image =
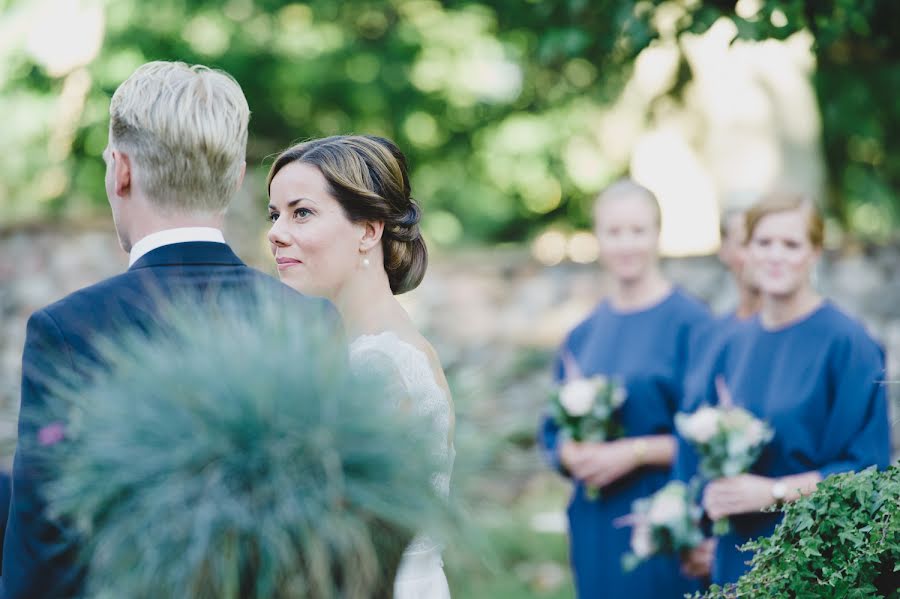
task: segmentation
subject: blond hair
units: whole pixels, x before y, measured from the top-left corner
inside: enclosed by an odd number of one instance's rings
[[[778,191],[767,194],[749,209],[746,214],[746,231],[747,239],[751,238],[760,221],[766,216],[773,214],[797,210],[807,210],[808,216],[807,229],[806,233],[811,244],[817,248],[822,248],[824,241],[824,221],[818,208],[811,198],[803,194]]]
[[[654,214],[657,227],[661,227],[661,210],[659,202],[655,194],[644,186],[629,178],[625,177],[614,182],[605,188],[599,193],[594,202],[594,209],[595,215],[598,208],[609,200],[624,198],[639,198],[647,202],[650,206]]]
[[[142,65],[115,91],[110,104],[110,138],[112,147],[128,154],[135,166],[133,175],[135,182],[160,211],[182,213],[222,213],[238,189],[246,153],[249,108],[240,86],[229,74],[200,65],[190,65],[180,62],[155,61]]]

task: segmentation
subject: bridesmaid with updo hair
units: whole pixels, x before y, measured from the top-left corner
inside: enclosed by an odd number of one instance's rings
[[[696,583],[682,576],[675,557],[655,556],[628,573],[623,570],[622,557],[630,551],[631,529],[617,525],[616,521],[631,512],[632,502],[655,493],[669,481],[675,446],[673,419],[679,409],[689,341],[694,329],[711,318],[705,306],[666,279],[659,268],[660,207],[652,191],[626,178],[610,186],[597,197],[593,213],[601,260],[612,281],[612,291],[589,316],[566,336],[555,365],[555,379],[561,383],[575,376],[603,375],[622,382],[627,396],[616,416],[625,436],[605,442],[577,442],[563,438],[552,418],[545,418],[538,437],[549,462],[572,481],[572,494],[568,509],[571,560],[578,596],[584,599],[642,599],[679,598],[697,588]],[[600,490],[595,498],[589,488]]]

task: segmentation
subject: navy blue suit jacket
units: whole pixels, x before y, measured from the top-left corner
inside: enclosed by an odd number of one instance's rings
[[[91,369],[85,367],[97,359],[94,344],[98,339],[111,337],[123,327],[136,326],[148,331],[153,326],[159,307],[169,299],[195,295],[198,301],[210,301],[216,298],[252,298],[254,293],[284,294],[284,302],[297,302],[298,317],[323,318],[334,323],[336,337],[344,338],[336,312],[329,302],[302,296],[270,277],[243,264],[226,244],[207,242],[186,242],[159,247],[140,258],[127,272],[81,290],[33,314],[29,319],[23,357],[19,441],[14,462],[11,504],[3,547],[0,599],[55,599],[80,596],[85,572],[78,562],[76,538],[64,525],[48,517],[39,487],[47,474],[34,450],[38,425],[28,414],[39,414],[49,395],[48,387],[66,371],[88,378]]]

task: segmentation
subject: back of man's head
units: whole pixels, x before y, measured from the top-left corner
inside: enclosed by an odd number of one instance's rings
[[[133,181],[162,214],[218,214],[223,212],[239,187],[244,167],[248,130],[249,108],[240,86],[226,73],[203,66],[174,62],[155,61],[140,66],[116,91],[110,103],[110,147],[130,155],[133,166]]]

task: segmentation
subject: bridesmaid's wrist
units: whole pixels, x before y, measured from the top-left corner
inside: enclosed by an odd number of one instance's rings
[[[637,468],[646,464],[649,447],[648,441],[640,437],[635,439],[631,443],[631,447],[633,458]]]

